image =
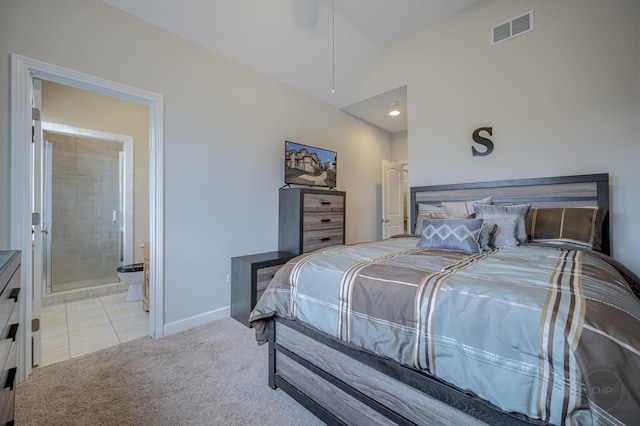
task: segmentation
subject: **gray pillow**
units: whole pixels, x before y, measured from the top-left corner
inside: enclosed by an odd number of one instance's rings
[[[430,215],[427,213],[420,213],[417,215],[416,222],[416,226],[414,232],[414,234],[420,234],[422,233],[424,229],[423,224],[423,220],[425,219],[429,219]]]
[[[429,248],[460,251],[472,253],[480,253],[481,249],[478,240],[483,221],[482,219],[424,219],[423,222],[424,229],[421,237],[417,245],[418,248]]]
[[[494,224],[496,225],[496,229],[490,240],[490,246],[497,248],[502,247],[514,247],[520,244],[519,243],[516,238],[517,229],[517,225],[519,221],[519,218],[515,216],[505,216],[501,217],[494,217],[483,219],[486,225]]]
[[[496,217],[514,216],[517,217],[515,238],[520,243],[527,243],[526,219],[532,204],[508,204],[504,205],[494,204],[478,204],[474,204],[474,210],[477,218],[481,218],[486,219]]]

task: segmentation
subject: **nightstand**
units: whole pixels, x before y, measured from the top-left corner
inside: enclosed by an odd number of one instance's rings
[[[275,251],[231,258],[231,270],[232,274],[231,289],[231,316],[238,321],[248,327],[249,323],[248,321],[250,313],[275,274],[286,262],[295,256],[294,254],[282,251]]]

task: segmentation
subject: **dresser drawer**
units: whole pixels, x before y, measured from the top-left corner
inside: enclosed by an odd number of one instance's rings
[[[0,424],[4,425],[13,420],[14,411],[15,395],[15,389],[3,388],[0,391]]]
[[[20,251],[0,251],[0,424],[14,424],[15,389],[17,369],[17,355],[19,324],[19,308],[21,271],[20,260]]]
[[[19,320],[19,310],[17,306],[13,310],[9,319],[9,320],[3,328],[0,338],[0,367],[6,370],[17,366],[16,361],[15,354]],[[13,358],[11,355],[13,350]]]
[[[15,369],[11,372],[5,372],[0,379],[3,381],[0,384],[0,424],[4,425],[14,419],[15,390]],[[13,385],[5,388],[7,377],[13,377]]]
[[[13,419],[13,407],[15,396],[15,390],[17,367],[17,344],[13,341],[10,345],[8,357],[6,360],[5,366],[0,375],[0,416],[2,416],[1,423],[3,424]]]
[[[303,227],[304,231],[329,229],[334,228],[342,228],[344,223],[344,216],[342,212],[308,212],[304,214],[303,221]]]
[[[20,268],[18,268],[13,275],[9,282],[0,294],[0,327],[4,326],[9,320],[9,318],[15,306],[17,306],[18,296],[20,289]]]
[[[283,265],[275,265],[268,267],[260,268],[256,269],[256,291],[261,292],[259,291],[264,291],[272,279],[275,274]],[[259,297],[256,298],[259,299]]]
[[[4,340],[0,346],[2,351],[2,355],[4,359],[2,361],[3,371],[3,376],[1,377],[0,386],[4,386],[6,378],[6,374],[8,374],[8,371],[17,367],[17,343],[13,341],[9,340]]]
[[[305,232],[303,239],[303,252],[308,252],[336,245],[340,245],[344,243],[344,237],[343,228],[336,228],[334,229],[321,230]]]
[[[337,195],[313,193],[306,193],[304,196],[304,202],[303,207],[305,212],[324,211],[344,211],[344,197],[341,195]]]

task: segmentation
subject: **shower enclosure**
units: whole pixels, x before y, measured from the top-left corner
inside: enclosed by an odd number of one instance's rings
[[[43,220],[47,230],[44,241],[44,259],[43,304],[72,300],[84,297],[106,294],[126,289],[126,285],[118,282],[117,268],[132,258],[132,207],[132,172],[127,165],[132,165],[131,144],[127,144],[127,137],[88,130],[71,132],[68,127],[43,123],[45,142]],[[60,130],[64,127],[66,132]]]

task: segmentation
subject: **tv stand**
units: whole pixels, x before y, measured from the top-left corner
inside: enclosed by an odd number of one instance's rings
[[[278,250],[298,254],[345,243],[345,192],[325,189],[297,188],[279,190],[279,235]]]

